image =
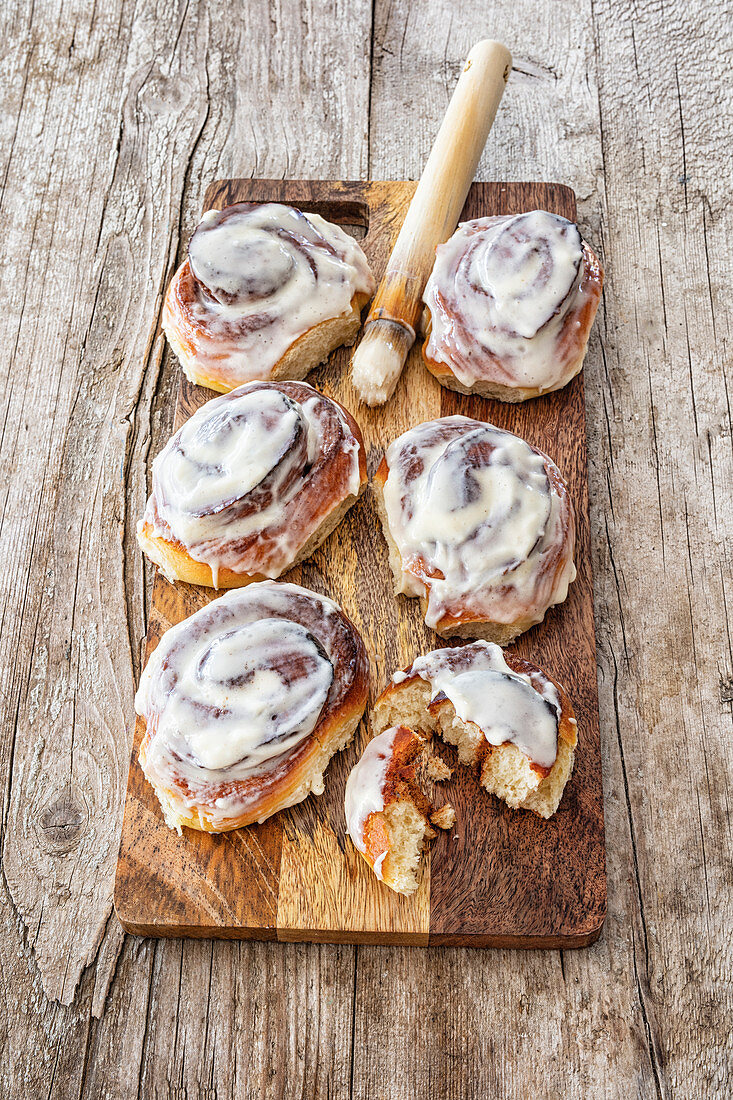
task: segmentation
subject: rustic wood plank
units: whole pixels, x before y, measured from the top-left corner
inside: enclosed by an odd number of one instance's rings
[[[37,522],[36,496],[47,465],[41,441],[51,431],[59,348],[69,330],[69,288],[77,288],[77,312],[96,295],[95,267],[85,258],[39,288],[53,224],[69,237],[82,207],[96,236],[103,199],[112,225],[146,219],[144,262],[132,269],[135,305],[144,321],[175,258],[176,241],[195,226],[206,180],[216,176],[417,177],[463,59],[474,39],[492,33],[512,47],[515,67],[478,178],[558,178],[574,188],[590,239],[603,242],[608,273],[605,310],[586,364],[594,558],[600,651],[606,809],[610,910],[603,937],[593,949],[569,954],[361,948],[355,983],[352,948],[219,943],[212,949],[211,982],[186,991],[206,1031],[176,1031],[176,972],[158,960],[194,960],[203,945],[127,940],[114,971],[117,937],[101,908],[48,893],[68,914],[39,956],[3,879],[0,883],[0,975],[10,1026],[0,1028],[0,1092],[7,1097],[180,1097],[182,1079],[190,1097],[412,1096],[723,1097],[729,1090],[730,950],[722,932],[730,921],[730,859],[727,815],[733,661],[725,625],[730,619],[730,322],[725,309],[730,288],[730,44],[725,37],[725,6],[686,1],[555,4],[518,0],[471,4],[376,2],[369,139],[370,10],[366,3],[315,5],[111,3],[39,0],[0,4],[0,136],[3,201],[4,347],[13,349],[22,308],[26,332],[14,357],[4,359],[2,471],[7,606],[2,655],[2,729],[14,731],[38,600],[22,598],[34,530],[45,539],[49,507]],[[124,468],[133,516],[143,501],[142,459],[158,450],[169,431],[176,372],[161,365],[157,344],[130,419],[135,440]],[[104,929],[101,948],[68,1007],[47,999],[38,967],[41,958],[48,990],[59,988],[55,962],[72,941],[70,974],[90,922]],[[136,663],[145,626],[140,560],[128,553],[131,661]],[[156,64],[167,73],[170,114],[144,77]],[[4,737],[0,749],[6,815],[13,739]],[[206,120],[197,143],[191,121],[170,133],[183,114],[203,108]],[[115,756],[118,815],[126,765],[126,743]],[[137,339],[133,325],[113,343],[123,360]],[[108,899],[115,844],[109,844],[101,890]],[[37,838],[21,838],[31,883]],[[126,159],[113,188],[116,141],[120,132]],[[20,724],[19,756],[26,761],[33,738]],[[76,756],[76,775],[85,783],[94,761]],[[66,494],[72,529],[85,507]],[[107,827],[95,801],[86,828]],[[7,496],[10,477],[22,479],[19,494]],[[198,23],[200,50],[189,50]],[[198,78],[204,57],[209,87]]]
[[[717,49],[718,22],[703,3],[675,9],[659,28],[651,8],[619,23],[613,5],[603,2],[596,9],[605,212],[604,244],[611,272],[602,337],[604,372],[596,403],[597,491],[607,505],[596,512],[599,594],[607,615],[600,633],[601,688],[614,737],[611,780],[620,815],[616,934],[627,944],[655,1086],[660,1095],[697,1091],[718,1097],[730,1090],[731,1050],[722,1042],[733,1007],[731,949],[725,931],[733,922],[730,815],[731,707],[724,688],[731,674],[731,538],[733,534],[731,418],[730,312],[725,311],[733,268],[730,250],[729,149],[722,136],[731,119],[731,103],[719,99],[732,44]],[[615,134],[620,121],[631,142]],[[613,53],[615,78],[607,71]]]

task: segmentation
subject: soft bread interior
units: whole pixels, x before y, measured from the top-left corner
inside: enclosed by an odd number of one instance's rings
[[[454,707],[447,699],[429,708],[431,693],[430,685],[419,677],[390,687],[376,703],[371,716],[374,735],[391,726],[402,723],[425,732],[437,732],[445,742],[455,746],[462,764],[479,766],[481,783],[486,790],[502,799],[512,808],[526,808],[546,819],[555,813],[572,770],[575,746],[559,735],[557,758],[548,775],[544,777],[533,768],[528,757],[513,745],[508,743],[496,747],[489,745],[480,729],[473,723],[464,721],[457,716]]]
[[[382,874],[384,882],[396,892],[407,895],[413,893],[419,885],[418,873],[422,854],[427,840],[433,838],[435,834],[423,815],[411,801],[399,800],[386,806],[382,813],[383,822],[388,834],[389,850],[384,860]]]
[[[429,778],[436,782],[441,782],[451,778],[452,774],[451,768],[438,756],[431,756],[428,760],[426,769]]]
[[[456,824],[456,813],[454,807],[449,803],[445,803],[441,808],[433,813],[430,818],[431,824],[442,830],[450,830]]]
[[[433,361],[426,352],[432,328],[432,317],[429,307],[425,307],[421,319],[420,330],[425,339],[422,349],[422,357],[426,367],[443,387],[465,394],[474,394],[508,403],[520,403],[565,387],[578,373],[583,365],[590,333],[600,298],[603,275],[597,256],[584,240],[583,245],[584,260],[586,267],[586,305],[581,309],[573,309],[564,323],[575,328],[579,340],[574,357],[570,356],[561,375],[553,385],[543,388],[534,387],[506,386],[494,380],[476,379],[468,386],[459,381],[449,363]]]

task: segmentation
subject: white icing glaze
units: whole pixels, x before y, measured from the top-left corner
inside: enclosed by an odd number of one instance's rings
[[[419,425],[400,436],[385,452],[389,472],[383,491],[389,530],[402,558],[402,593],[421,596],[427,587],[427,626],[436,627],[442,616],[456,604],[487,605],[491,621],[510,622],[530,614],[538,622],[549,605],[564,599],[574,574],[572,563],[572,517],[567,500],[563,501],[548,476],[549,467],[559,476],[551,461],[520,438],[491,425],[456,415]],[[542,570],[564,547],[570,530],[567,567],[557,583],[554,570],[545,578]]]
[[[580,311],[589,296],[601,294],[599,285],[586,279],[583,241],[575,224],[548,212],[536,210],[525,214],[477,219],[461,224],[453,236],[437,249],[435,264],[422,298],[430,311],[431,329],[425,351],[428,359],[447,365],[462,384],[470,388],[477,381],[487,379],[511,386],[551,390],[568,381],[568,360],[573,372],[580,367],[587,336],[578,336],[580,321],[569,318],[570,311]],[[573,331],[562,333],[567,320]]]
[[[189,305],[193,322],[204,327],[217,346],[209,351],[203,346],[195,350],[219,378],[234,385],[256,378],[268,378],[272,369],[298,337],[323,321],[347,314],[355,294],[372,295],[376,285],[362,249],[345,231],[316,214],[306,214],[286,205],[270,203],[261,205],[238,204],[223,211],[206,212],[189,245],[189,261],[197,291]]]
[[[384,784],[391,759],[397,727],[392,727],[371,740],[366,747],[360,759],[349,774],[345,792],[345,811],[347,830],[357,850],[365,856],[364,827],[369,816],[384,809]],[[387,851],[378,857],[373,866],[374,872],[382,880],[382,865]]]
[[[177,540],[194,560],[204,562],[215,571],[225,567],[237,572],[254,572],[277,578],[290,564],[329,512],[360,490],[359,444],[341,408],[306,383],[256,384],[244,386],[204,405],[174,435],[153,463],[153,490],[142,522],[149,525],[153,536]]]
[[[480,728],[489,744],[496,746],[509,742],[513,744],[534,763],[543,768],[552,768],[557,755],[558,722],[561,712],[560,698],[555,685],[539,671],[530,675],[513,671],[507,663],[500,646],[480,640],[462,647],[438,650],[417,658],[410,668],[393,676],[393,682],[399,683],[416,674],[430,684],[433,701],[441,692],[450,700],[459,718]]]
[[[212,789],[221,791],[207,808],[215,827],[244,809],[242,797],[232,785],[277,769],[284,758],[310,736],[318,722],[333,686],[338,655],[331,651],[334,627],[341,621],[338,606],[329,599],[295,586],[267,581],[229,592],[165,633],[143,671],[135,701],[137,713],[145,717],[151,737],[145,753],[144,772],[157,788],[175,791],[189,808],[208,800]],[[303,606],[318,628],[318,641],[304,621]]]

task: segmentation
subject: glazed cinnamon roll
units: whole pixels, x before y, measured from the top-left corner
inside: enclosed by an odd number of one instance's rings
[[[537,210],[519,215],[481,218],[461,224],[455,234],[437,249],[435,264],[424,293],[426,334],[422,355],[428,368],[443,386],[465,393],[475,393],[509,402],[518,402],[564,387],[581,369],[590,332],[601,295],[603,280],[602,266],[574,223],[545,211]]]
[[[252,380],[301,379],[340,345],[353,343],[359,328],[361,310],[375,290],[375,282],[362,249],[344,230],[319,216],[275,203],[237,203],[224,209],[207,211],[190,240],[188,257],[175,274],[164,301],[163,329],[187,376],[194,382],[224,393]]]
[[[168,826],[179,831],[184,826],[208,832],[224,832],[267,819],[276,812],[323,791],[323,774],[332,755],[350,741],[367,702],[368,664],[364,646],[356,628],[332,600],[295,585],[266,581],[226,594],[166,632],[144,668],[136,698],[136,711],[145,719],[146,729],[139,753],[140,766],[157,793]]]
[[[256,381],[204,404],[174,435],[153,463],[152,492],[137,532],[143,550],[169,579],[222,588],[240,587],[263,577],[275,578],[314,552],[340,521],[366,484],[366,462],[361,432],[348,411],[304,382],[265,383]]]
[[[397,592],[420,597],[426,624],[442,636],[480,637],[503,645],[542,620],[548,608],[563,601],[575,573],[573,558],[575,535],[574,511],[561,473],[549,458],[517,436],[488,424],[461,416],[450,416],[413,427],[390,445],[373,481]]]
[[[407,669],[397,672],[375,703],[371,716],[371,726],[376,735],[402,721],[428,735],[437,731],[444,741],[457,747],[461,763],[479,767],[482,786],[514,808],[528,809],[546,819],[556,812],[572,770],[577,739],[577,725],[572,705],[563,687],[533,663],[503,651],[496,645],[478,640],[462,647],[437,650],[416,659]]]

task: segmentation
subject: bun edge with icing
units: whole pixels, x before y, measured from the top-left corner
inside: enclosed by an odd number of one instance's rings
[[[358,446],[359,490],[340,499],[324,512],[316,527],[290,560],[275,575],[257,572],[236,571],[222,565],[217,568],[215,581],[211,566],[192,557],[187,548],[179,541],[154,534],[154,528],[145,518],[138,524],[137,535],[138,543],[142,551],[160,570],[171,583],[177,581],[213,588],[217,590],[244,587],[251,583],[271,579],[277,579],[296,565],[310,557],[334,531],[349,510],[365,490],[368,480],[365,447],[360,427],[346,408],[333,398],[328,398],[331,404],[337,406]],[[319,391],[312,391],[323,398]],[[264,385],[256,383],[248,385]]]
[[[586,273],[584,282],[597,288],[580,310],[571,310],[567,320],[573,317],[583,337],[575,355],[569,360],[561,375],[554,384],[547,387],[534,387],[510,386],[491,379],[475,379],[470,386],[460,381],[447,363],[433,359],[427,353],[432,327],[431,311],[426,305],[422,317],[422,332],[424,339],[421,350],[423,362],[426,368],[443,387],[466,395],[476,394],[481,397],[516,404],[562,389],[579,373],[583,366],[590,334],[601,295],[603,283],[603,270],[597,256],[587,243],[583,240],[583,257]]]
[[[201,802],[189,804],[174,787],[157,782],[146,768],[147,751],[155,734],[151,734],[144,715],[138,716],[145,728],[138,755],[139,764],[158,797],[167,826],[180,833],[182,827],[215,834],[227,832],[256,823],[262,823],[278,812],[303,801],[311,793],[322,794],[324,789],[324,774],[332,757],[350,743],[366,708],[369,685],[369,662],[363,640],[357,628],[339,607],[338,614],[353,643],[353,652],[348,664],[353,671],[353,678],[342,700],[319,720],[314,729],[303,742],[291,750],[275,781],[264,784],[260,796],[248,803],[248,809],[222,821],[213,822],[212,815]],[[300,595],[309,591],[293,585]]]
[[[364,850],[357,847],[355,839],[347,829],[361,856],[385,885],[398,894],[409,895],[416,891],[420,882],[420,869],[425,846],[436,834],[429,821],[435,809],[416,782],[416,761],[429,744],[426,739],[406,724],[396,723],[390,757],[382,787],[383,809],[370,812],[363,822],[360,840]],[[363,765],[363,755],[355,766],[355,770]]]
[[[334,350],[342,346],[352,346],[355,342],[361,326],[361,312],[369,300],[369,295],[357,291],[352,298],[349,311],[320,322],[298,337],[270,370],[263,373],[263,378],[253,378],[246,381],[301,381],[320,364],[326,361]],[[228,393],[242,384],[242,379],[229,385],[218,378],[211,377],[198,363],[193,340],[188,338],[182,328],[180,316],[175,307],[177,285],[187,263],[187,259],[175,274],[166,294],[163,311],[162,324],[166,337],[186,376],[193,383],[221,393]]]
[[[210,565],[196,561],[180,543],[167,540],[160,536],[155,536],[149,523],[144,522],[139,529],[137,535],[139,545],[144,554],[154,563],[171,583],[178,581],[213,588],[218,590],[244,587],[252,583],[269,579],[277,579],[313,554],[333,532],[349,510],[366,488],[366,474],[364,470],[362,477],[359,493],[350,495],[328,513],[320,525],[294,557],[276,578],[267,577],[259,573],[237,573],[225,567],[219,567],[215,585]]]

